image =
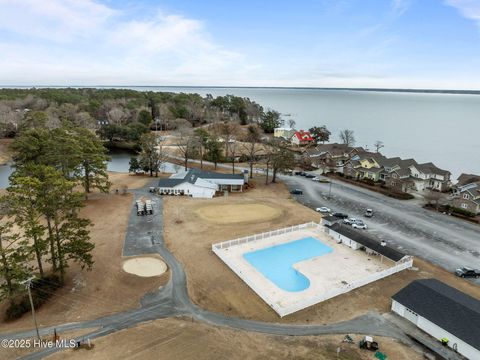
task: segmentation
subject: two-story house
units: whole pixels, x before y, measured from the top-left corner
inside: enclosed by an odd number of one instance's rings
[[[315,144],[315,140],[314,139],[308,131],[298,130],[300,131],[295,131],[294,135],[291,138],[291,143],[298,146],[303,146]]]
[[[445,191],[450,189],[451,185],[450,177],[451,173],[449,171],[438,168],[433,163],[429,162],[429,163],[418,164],[414,164],[410,166],[411,175],[413,183],[415,190],[420,191],[427,189],[435,190],[440,191]]]
[[[352,158],[360,153],[366,151],[360,147],[349,147],[344,144],[334,143],[329,144],[319,144],[313,149],[305,149],[304,156],[308,157],[313,167],[320,169],[322,173],[335,172],[344,173],[344,169]]]
[[[452,202],[453,206],[470,212],[476,214],[480,214],[480,180],[479,182],[469,183],[465,185],[458,187],[455,192]]]

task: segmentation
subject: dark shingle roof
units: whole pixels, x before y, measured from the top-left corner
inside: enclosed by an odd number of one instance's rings
[[[441,169],[436,166],[431,162],[427,162],[429,163],[418,164],[416,165],[417,169],[421,170],[424,173],[429,174],[427,173],[435,174],[446,175],[450,174],[450,172],[446,170]]]
[[[244,179],[244,175],[242,174],[227,174],[212,172],[205,171],[198,169],[190,169],[188,172],[186,177],[188,177],[188,174],[193,174],[200,178],[207,179]]]
[[[480,301],[466,294],[435,279],[424,279],[414,281],[394,295],[392,298],[403,305],[477,349],[480,350]]]
[[[458,180],[457,186],[462,186],[471,183],[475,182],[480,181],[480,175],[470,174],[463,173],[458,177],[457,181]]]
[[[169,178],[167,179],[160,179],[158,183],[158,187],[165,188],[173,187],[186,181],[185,179],[181,179]]]
[[[338,233],[349,238],[354,241],[361,244],[370,249],[396,262],[403,258],[405,255],[397,250],[390,247],[381,245],[381,242],[377,240],[367,236],[349,226],[344,225],[342,224],[336,223],[328,227]]]
[[[188,182],[194,185],[198,178],[209,179],[229,179],[240,180],[244,179],[244,174],[225,174],[205,171],[198,169],[189,169],[185,174],[184,178],[175,178],[163,179],[159,180],[158,187],[173,187],[184,182]]]

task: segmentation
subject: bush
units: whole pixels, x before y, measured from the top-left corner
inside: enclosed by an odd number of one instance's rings
[[[35,309],[39,308],[62,286],[57,275],[50,275],[42,279],[37,279],[33,281],[31,286],[32,298]],[[5,321],[10,321],[18,319],[26,313],[32,311],[28,294],[23,294],[18,301],[13,300],[7,309],[5,315]]]
[[[477,215],[467,210],[455,207],[452,207],[452,212],[458,214],[468,217],[474,217]]]
[[[367,178],[363,179],[361,181],[366,184],[371,186],[375,186],[375,181],[371,179]]]

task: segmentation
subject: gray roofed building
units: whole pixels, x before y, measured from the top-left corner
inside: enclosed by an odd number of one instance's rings
[[[480,175],[470,174],[463,173],[457,178],[457,182],[456,187],[466,185],[470,183],[476,182],[480,182]]]
[[[396,262],[402,259],[407,255],[393,248],[389,247],[386,243],[379,241],[360,232],[348,226],[339,223],[335,223],[332,225],[326,227],[354,241],[359,244],[384,256],[395,262]]]
[[[174,174],[168,179],[161,179],[158,183],[158,193],[165,195],[188,195],[194,197],[205,197],[210,198],[214,196],[215,192],[220,191],[230,191],[234,192],[243,191],[243,186],[246,182],[246,178],[245,174],[227,174],[205,171],[198,169],[190,169],[186,171]]]
[[[421,329],[437,339],[445,338],[449,339],[448,346],[455,348],[461,354],[470,359],[480,359],[480,301],[446,284],[435,279],[423,279],[414,281],[393,296],[392,310],[401,316],[416,324]]]

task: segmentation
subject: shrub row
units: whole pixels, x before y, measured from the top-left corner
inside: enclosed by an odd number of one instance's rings
[[[33,280],[31,289],[32,293],[32,298],[35,309],[38,309],[42,305],[61,287],[59,277],[55,275],[50,275],[42,279]],[[6,311],[5,316],[5,321],[10,321],[18,319],[26,313],[32,311],[28,294],[24,294],[18,299],[12,301]]]

